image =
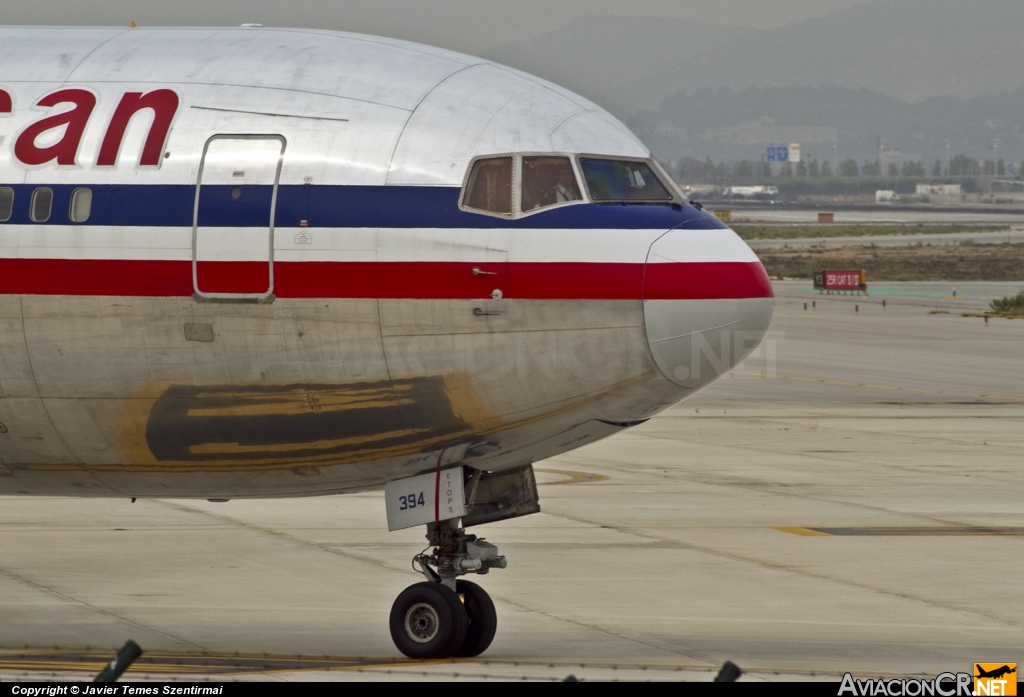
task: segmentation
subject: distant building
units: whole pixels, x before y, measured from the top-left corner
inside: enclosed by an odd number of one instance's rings
[[[929,196],[933,195],[942,196],[961,196],[961,186],[958,184],[941,184],[919,183],[916,186],[916,194],[920,196]]]

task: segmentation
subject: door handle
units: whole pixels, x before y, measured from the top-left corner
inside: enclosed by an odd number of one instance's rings
[[[479,267],[472,267],[472,274],[476,276],[485,275],[497,275],[497,272],[482,271]]]

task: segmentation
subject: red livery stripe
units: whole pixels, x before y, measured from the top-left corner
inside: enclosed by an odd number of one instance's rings
[[[229,293],[257,295],[266,293],[270,287],[270,265],[265,262],[224,262],[198,261],[196,270],[199,288],[205,293]]]
[[[192,273],[191,262],[164,260],[80,260],[58,259],[25,259],[3,258],[0,262],[0,294],[96,296],[187,296],[192,294]]]
[[[729,299],[774,297],[770,279],[760,262],[716,262],[711,263],[656,263],[647,265],[644,280],[644,298],[649,300],[666,299]]]
[[[649,264],[644,264],[559,262],[539,263],[397,262],[274,262],[275,294],[283,298],[483,299],[499,289],[506,298],[619,300],[752,298],[773,297],[770,280],[758,262],[709,262]],[[189,296],[193,293],[192,264],[188,261],[150,260],[85,260],[0,258],[0,294],[161,297]],[[205,292],[257,292],[266,286],[267,264],[256,262],[203,262],[200,269],[201,286]]]

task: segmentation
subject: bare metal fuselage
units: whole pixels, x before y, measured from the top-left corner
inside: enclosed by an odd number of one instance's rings
[[[750,353],[767,329],[773,301],[762,268],[735,234],[691,206],[604,206],[588,201],[502,222],[452,208],[471,158],[482,153],[531,151],[647,158],[649,154],[623,126],[583,99],[491,64],[429,48],[341,35],[180,29],[133,34],[104,30],[61,30],[42,43],[32,30],[6,29],[0,41],[0,185],[16,193],[13,217],[0,225],[0,494],[225,498],[316,495],[369,489],[452,462],[487,470],[517,467],[573,449],[645,420],[708,383]],[[221,219],[204,227],[200,178],[213,137],[277,137],[283,147],[265,227]],[[61,99],[94,100],[70,162],[32,160],[58,135],[24,136]],[[117,164],[103,164],[123,105],[157,92],[174,102],[163,149],[151,151],[145,124],[122,119],[123,140]],[[195,274],[205,234],[212,240],[210,264],[227,271],[227,293],[204,293]],[[205,190],[247,201],[246,166],[232,162]],[[62,208],[80,187],[91,187],[93,217],[80,224]],[[36,190],[56,191],[53,219],[35,220]],[[271,285],[255,293],[238,280],[253,268],[271,271]],[[346,194],[312,204],[319,186]],[[301,60],[304,50],[320,54],[321,62]],[[64,89],[49,107],[44,96]]]
[[[271,304],[229,305],[182,299],[132,299],[7,296],[1,303],[4,331],[3,424],[4,493],[214,497],[304,495],[367,488],[435,466],[445,447],[459,449],[458,460],[522,465],[549,454],[522,450],[583,423],[589,435],[580,444],[619,430],[618,424],[642,420],[654,410],[677,400],[681,390],[661,377],[648,359],[640,302],[510,302],[501,316],[476,317],[474,301],[362,300],[276,300]],[[186,339],[209,328],[213,341]]]

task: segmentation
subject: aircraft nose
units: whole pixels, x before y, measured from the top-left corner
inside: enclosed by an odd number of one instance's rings
[[[656,366],[670,381],[684,388],[698,389],[734,367],[759,345],[767,331],[773,314],[774,298],[769,278],[755,254],[731,229],[709,230],[671,230],[654,242],[649,250],[644,275],[644,315],[648,341]]]

